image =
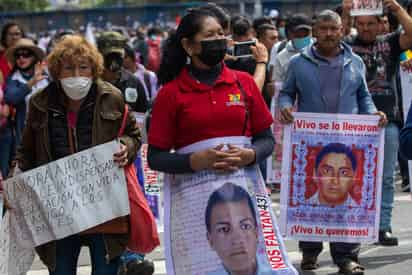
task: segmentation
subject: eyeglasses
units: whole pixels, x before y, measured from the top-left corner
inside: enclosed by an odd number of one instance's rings
[[[24,51],[17,51],[14,55],[14,56],[16,60],[20,58],[20,57],[27,58],[34,56],[33,52],[26,50]]]

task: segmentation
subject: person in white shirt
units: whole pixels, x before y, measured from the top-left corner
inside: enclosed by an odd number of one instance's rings
[[[146,69],[143,65],[137,62],[135,51],[131,47],[127,45],[125,48],[125,56],[123,62],[123,67],[137,77],[143,85],[145,91],[146,97],[148,102],[152,102],[157,95],[158,87],[158,82],[157,77],[155,73],[151,71]]]
[[[277,83],[281,84],[285,79],[287,70],[291,59],[295,54],[302,52],[305,47],[309,46],[312,42],[312,23],[310,18],[303,14],[295,14],[289,18],[286,23],[286,32],[288,36],[289,40],[284,48],[278,52],[276,56],[273,61],[273,80]]]

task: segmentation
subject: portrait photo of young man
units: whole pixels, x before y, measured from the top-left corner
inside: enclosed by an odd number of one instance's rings
[[[323,147],[318,153],[316,157],[313,175],[313,180],[317,187],[317,192],[308,199],[305,202],[312,205],[320,205],[337,206],[342,205],[355,207],[360,205],[352,198],[351,192],[354,186],[357,167],[357,159],[351,148],[344,144],[340,143],[330,143]]]
[[[228,182],[213,192],[209,198],[205,213],[205,220],[207,231],[207,238],[211,249],[215,251],[222,263],[218,269],[208,273],[208,275],[234,275],[238,274],[253,275],[267,275],[274,274],[270,267],[265,263],[264,258],[257,257],[258,237],[258,228],[257,215],[253,204],[252,199],[246,190],[240,186]]]

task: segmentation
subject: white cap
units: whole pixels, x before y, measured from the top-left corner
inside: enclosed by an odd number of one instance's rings
[[[270,10],[269,15],[269,17],[276,18],[279,16],[279,11],[275,9],[271,9],[273,10]]]

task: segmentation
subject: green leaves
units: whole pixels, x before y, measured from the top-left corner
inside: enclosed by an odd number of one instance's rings
[[[4,0],[0,1],[0,11],[4,12],[19,11],[29,11],[27,12],[36,11],[42,11],[49,7],[49,1],[47,0]]]

